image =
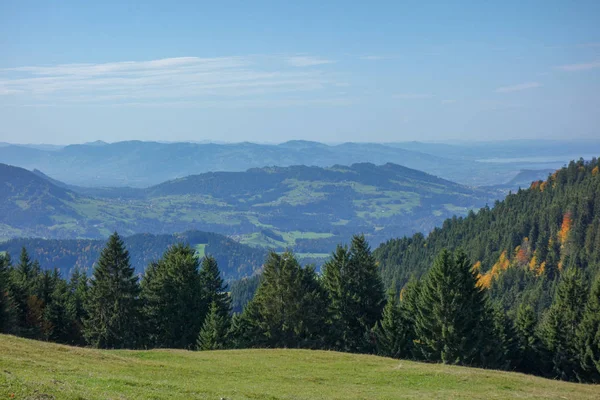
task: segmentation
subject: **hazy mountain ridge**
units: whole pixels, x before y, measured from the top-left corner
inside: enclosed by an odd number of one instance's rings
[[[413,142],[384,144],[370,143],[345,143],[333,145],[307,141],[291,141],[277,145],[248,143],[223,144],[207,143],[168,143],[133,141],[112,143],[93,143],[70,145],[58,149],[46,150],[15,145],[0,147],[0,162],[18,166],[31,170],[38,169],[53,178],[71,185],[94,187],[120,186],[147,187],[169,180],[212,171],[245,171],[249,169],[276,165],[282,167],[297,165],[328,167],[334,165],[348,165],[364,162],[379,164],[390,162],[426,172],[456,182],[473,186],[505,184],[524,168],[536,169],[536,165],[525,161],[502,163],[476,162],[474,156],[478,158],[501,157],[525,157],[517,145],[450,145]],[[571,159],[557,156],[557,160],[567,162]],[[555,145],[548,148],[559,151],[562,146]],[[553,160],[552,169],[562,166]],[[547,162],[539,168],[548,168]]]

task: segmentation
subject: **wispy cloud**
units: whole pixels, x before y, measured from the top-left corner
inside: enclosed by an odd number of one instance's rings
[[[307,67],[334,63],[334,61],[318,57],[306,56],[293,56],[287,58],[287,63],[294,67]]]
[[[203,102],[236,97],[259,97],[273,94],[314,92],[319,93],[338,84],[332,76],[317,68],[299,69],[295,67],[317,66],[331,61],[309,56],[250,56],[209,58],[189,57],[170,58],[146,61],[134,61],[91,64],[67,64],[43,66],[28,66],[0,69],[0,96],[28,96],[29,102],[88,102],[194,101]]]
[[[434,97],[433,95],[429,94],[406,93],[401,93],[403,94],[396,94],[392,96],[393,98],[398,99],[403,99],[407,100],[414,99],[428,99]]]
[[[535,88],[540,87],[543,85],[537,82],[526,82],[528,83],[524,83],[508,86],[500,87],[496,89],[497,94],[498,93],[508,93],[526,90]]]
[[[558,69],[564,71],[580,71],[589,70],[593,69],[600,68],[600,60],[595,61],[586,63],[574,64],[564,65],[556,67]]]

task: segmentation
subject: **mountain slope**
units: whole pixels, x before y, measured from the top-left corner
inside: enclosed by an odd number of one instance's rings
[[[139,234],[123,238],[129,252],[131,263],[137,273],[142,273],[150,262],[159,259],[169,246],[179,243],[184,243],[195,247],[199,256],[209,254],[216,258],[223,277],[228,280],[251,276],[259,270],[266,256],[265,251],[247,246],[236,242],[221,235],[205,232],[192,231],[179,234],[165,235]],[[64,276],[69,276],[77,266],[91,274],[93,265],[98,260],[100,253],[106,244],[106,240],[76,239],[33,239],[19,238],[0,243],[0,252],[8,252],[14,258],[18,257],[23,246],[27,249],[31,258],[37,260],[44,269],[58,268]]]
[[[198,352],[178,350],[124,351],[111,351],[72,347],[0,335],[0,398],[72,399],[78,398],[93,399],[119,398],[138,399],[333,399],[387,399],[422,398],[489,399],[491,394],[496,398],[547,399],[551,398],[596,399],[599,388],[595,386],[556,381],[514,373],[395,360],[381,357],[324,351],[280,349],[210,351]]]
[[[13,237],[16,230],[20,236],[33,236],[53,238],[102,238],[116,230],[125,235],[148,232],[158,234],[196,230],[211,231],[236,237],[244,243],[277,248],[294,248],[301,253],[328,253],[339,242],[358,232],[363,232],[376,244],[392,236],[428,231],[446,218],[456,214],[465,215],[471,209],[483,206],[496,198],[497,192],[470,188],[395,164],[376,165],[364,163],[327,168],[299,166],[252,169],[245,172],[217,172],[191,176],[167,182],[145,189],[84,189],[59,187],[43,178],[43,174],[12,168],[17,178],[6,175],[0,184],[10,184],[25,194],[35,186],[39,191],[51,189],[56,195],[47,199],[62,213],[53,214],[51,206],[45,206],[46,218],[39,221],[26,219],[0,228],[0,236]],[[18,209],[26,197],[12,197],[3,204],[7,213]]]
[[[79,215],[66,204],[79,196],[64,188],[56,186],[47,180],[21,168],[0,164],[0,224],[12,226],[19,226],[24,224],[49,225],[53,224],[51,215],[57,218],[75,218]]]
[[[595,159],[590,162],[572,162],[566,167],[557,171],[545,180],[533,182],[530,188],[508,196],[504,201],[497,202],[493,208],[484,208],[463,218],[447,219],[440,228],[435,228],[427,238],[420,234],[386,242],[375,251],[386,283],[400,289],[411,276],[420,276],[431,266],[434,258],[443,248],[463,247],[480,272],[480,285],[492,288],[492,293],[504,298],[504,306],[511,307],[523,299],[519,297],[526,284],[534,287],[539,283],[549,282],[550,286],[535,288],[540,291],[531,300],[533,304],[547,301],[552,283],[563,269],[575,266],[581,267],[590,278],[600,273],[600,161]]]

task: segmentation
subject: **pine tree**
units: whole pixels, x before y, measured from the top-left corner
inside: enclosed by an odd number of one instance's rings
[[[241,318],[236,320],[238,337],[234,339],[240,343],[249,339],[251,347],[289,347],[320,348],[324,346],[327,329],[327,298],[324,290],[319,283],[313,266],[302,268],[294,256],[288,252],[281,255],[271,252],[264,266],[263,276],[256,295],[246,307]]]
[[[14,329],[15,320],[13,300],[10,291],[10,256],[6,255],[0,255],[0,333],[12,333]]]
[[[395,358],[406,358],[410,355],[411,345],[412,344],[411,329],[408,318],[406,318],[396,295],[392,290],[388,294],[388,299],[382,314],[382,319],[377,325],[375,329],[376,345],[378,354],[383,356]]]
[[[564,380],[575,380],[580,372],[580,366],[577,348],[577,329],[582,319],[587,296],[587,288],[581,272],[578,268],[569,268],[560,279],[553,302],[546,314],[543,326],[543,339],[545,346],[551,355],[552,376]]]
[[[44,320],[45,324],[44,335],[46,340],[62,343],[73,343],[73,316],[69,312],[68,306],[70,294],[67,282],[61,279],[54,284],[54,289],[44,310]]]
[[[487,357],[482,364],[488,367],[498,369],[514,369],[519,362],[519,346],[516,337],[517,335],[515,331],[513,322],[499,304],[494,304],[488,312],[492,317],[492,322],[493,330],[489,336],[483,338],[487,339],[488,350]]]
[[[71,343],[81,345],[85,343],[83,336],[83,322],[86,318],[85,306],[88,287],[88,280],[85,272],[78,268],[75,269],[71,276],[69,283],[69,289],[70,293],[67,306],[69,315],[72,317],[72,334]]]
[[[597,276],[593,284],[592,289],[585,308],[582,319],[577,331],[578,345],[578,350],[582,371],[582,377],[585,381],[599,383],[600,381],[600,276]]]
[[[346,351],[367,352],[373,347],[369,340],[369,332],[380,319],[385,300],[383,286],[376,262],[363,235],[352,237],[350,249],[338,246],[332,257],[323,267],[323,283],[330,297],[330,311],[332,316],[333,336],[332,340],[336,348]]]
[[[197,339],[197,350],[215,350],[227,348],[228,340],[227,336],[230,328],[230,315],[224,316],[218,304],[213,300],[209,313],[206,317]]]
[[[102,251],[98,262],[95,266],[86,300],[86,311],[87,315],[84,321],[84,335],[88,343],[94,347],[103,348],[134,348],[139,345],[140,339],[137,330],[139,323],[140,309],[139,294],[140,290],[137,278],[130,264],[129,255],[120,236],[115,232],[109,239],[106,246]]]
[[[176,244],[168,249],[159,261],[148,267],[141,283],[141,296],[143,303],[143,312],[149,337],[149,344],[153,346],[175,348],[191,348],[195,346],[197,336],[201,326],[201,291],[199,277],[199,262],[194,250],[189,245]]]
[[[202,261],[199,275],[202,307],[200,317],[201,324],[205,317],[210,311],[213,302],[216,304],[220,314],[224,317],[228,317],[231,312],[231,299],[227,291],[227,286],[221,277],[217,262],[215,258],[211,256],[205,256]]]
[[[10,291],[14,306],[14,311],[16,319],[16,333],[23,336],[31,338],[40,338],[42,327],[44,302],[37,296],[40,292],[41,273],[39,265],[37,262],[31,260],[26,249],[23,247],[20,255],[19,262],[15,267],[11,269],[10,284]]]
[[[484,352],[485,336],[490,330],[486,325],[491,319],[487,314],[488,308],[483,290],[477,286],[477,273],[471,269],[471,264],[463,252],[458,251],[454,257],[445,249],[436,259],[433,266],[426,276],[421,286],[415,327],[419,347],[424,358],[431,361],[441,361],[445,363],[469,365],[480,364]]]
[[[536,331],[538,323],[537,316],[533,308],[527,304],[521,304],[517,310],[516,318],[514,322],[514,328],[516,335],[516,339],[518,351],[518,358],[515,363],[515,367],[518,371],[533,373],[542,373],[545,369],[543,365],[540,365],[541,355],[541,344]]]

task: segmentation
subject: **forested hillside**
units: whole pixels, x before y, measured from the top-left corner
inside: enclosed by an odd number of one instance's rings
[[[426,237],[421,234],[388,241],[375,251],[386,284],[399,290],[413,277],[418,278],[429,269],[436,255],[444,248],[452,249],[461,248],[466,252],[480,273],[479,283],[484,287],[490,288],[493,297],[501,299],[505,307],[509,309],[526,300],[540,310],[547,307],[553,293],[553,283],[562,270],[574,266],[581,268],[589,279],[599,274],[600,266],[600,163],[596,158],[589,162],[580,161],[574,162],[550,175],[547,180],[533,182],[530,188],[510,195],[503,201],[497,201],[493,208],[486,207],[463,218],[457,217],[446,220],[441,227],[435,229]]]
[[[179,234],[167,235],[138,234],[123,238],[129,252],[131,264],[137,274],[142,274],[149,263],[160,258],[169,246],[179,243],[187,243],[195,249],[199,257],[209,254],[215,258],[219,264],[224,278],[228,280],[251,276],[259,269],[263,262],[266,254],[263,250],[241,244],[218,234],[195,231],[190,231]],[[27,249],[32,258],[39,262],[42,269],[47,270],[57,268],[63,276],[68,277],[76,269],[90,273],[94,264],[98,259],[101,251],[105,244],[106,240],[76,239],[65,239],[59,240],[32,238],[19,238],[0,243],[0,252],[5,252],[14,256],[19,255],[23,247]]]

